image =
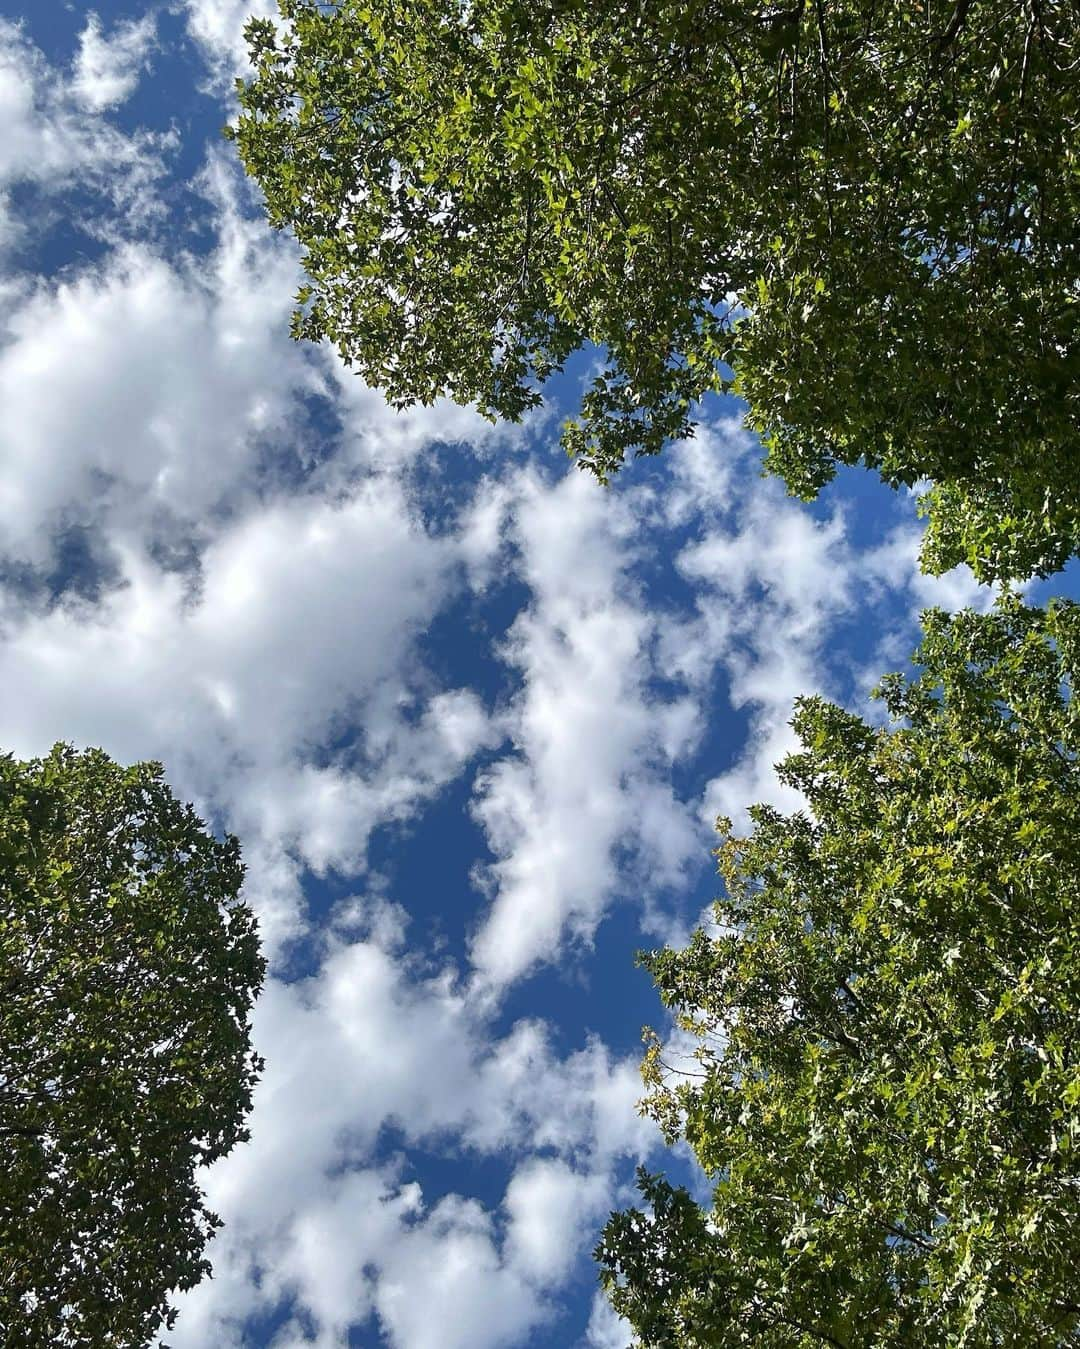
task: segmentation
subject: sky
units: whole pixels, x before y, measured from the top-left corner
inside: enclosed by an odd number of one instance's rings
[[[686,937],[715,894],[713,821],[763,799],[794,809],[771,769],[789,746],[792,699],[816,691],[861,711],[879,674],[907,663],[923,608],[989,602],[963,569],[935,581],[919,574],[916,501],[849,469],[810,507],[760,476],[760,451],[731,399],[710,402],[696,438],[629,467],[608,491],[566,463],[557,435],[590,370],[579,356],[525,425],[491,425],[452,404],[395,414],[326,348],[293,344],[287,322],[300,275],[294,243],[264,226],[258,198],[222,138],[253,0],[0,4],[0,689],[0,746],[26,758],[61,740],[164,764],[169,782],[213,827],[239,835],[271,970],[253,1022],[265,1066],[246,1144],[205,1174],[207,1198],[226,1224],[209,1249],[214,1277],[182,1297],[171,1349],[508,1349],[623,1349],[630,1336],[599,1300],[591,1252],[608,1212],[630,1202],[640,1162],[698,1187],[701,1180],[637,1112],[642,1025],[665,1029],[665,1015],[634,953]]]

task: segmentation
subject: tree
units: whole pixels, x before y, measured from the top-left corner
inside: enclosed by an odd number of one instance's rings
[[[793,723],[803,746],[780,765],[779,778],[803,793],[809,809],[789,815],[758,805],[749,838],[726,837],[718,852],[725,888],[711,932],[697,931],[686,950],[661,950],[645,960],[699,1062],[673,1078],[655,1041],[646,1056],[647,1108],[671,1138],[685,1137],[714,1186],[711,1212],[658,1175],[640,1177],[652,1216],[633,1210],[612,1215],[596,1253],[612,1300],[646,1347],[849,1346],[1053,1346],[1080,1344],[1080,768],[1080,715],[1074,695],[1080,664],[1080,607],[1060,602],[1043,613],[1009,597],[993,614],[926,615],[921,674],[887,677],[880,689],[891,723],[879,727],[817,698],[800,701]]]
[[[0,1341],[29,1348],[137,1349],[173,1319],[168,1294],[195,1285],[210,1267],[202,1251],[220,1220],[205,1207],[195,1172],[248,1136],[242,1125],[260,1063],[249,1045],[249,1013],[264,973],[253,914],[236,899],[243,873],[237,840],[210,836],[191,808],[175,801],[156,763],[122,768],[97,749],[81,753],[59,744],[46,758],[25,762],[0,756],[0,1029]]]
[[[331,340],[398,408],[446,394],[491,416],[520,418],[574,350],[596,343],[606,361],[565,432],[566,448],[605,481],[631,453],[653,453],[691,430],[695,406],[705,394],[730,387],[746,399],[771,469],[799,496],[812,499],[840,465],[863,462],[894,486],[931,480],[926,565],[940,571],[966,558],[983,578],[1053,571],[1080,545],[1080,4],[1075,0],[913,0],[876,6],[857,0],[634,0],[614,5],[585,0],[329,0],[279,0],[283,23],[252,19],[247,30],[255,76],[239,86],[238,152],[263,189],[270,221],[296,233],[308,276],[293,323],[296,336]]]

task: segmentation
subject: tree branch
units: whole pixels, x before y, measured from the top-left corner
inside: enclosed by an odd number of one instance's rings
[[[966,21],[971,5],[971,0],[958,0],[948,24],[937,42],[937,51],[938,57],[951,45],[960,32]]]

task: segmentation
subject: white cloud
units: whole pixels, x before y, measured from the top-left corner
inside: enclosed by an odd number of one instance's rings
[[[230,284],[223,291],[230,312],[220,313],[208,288],[139,246],[111,256],[103,268],[34,295],[8,319],[8,344],[0,357],[0,390],[13,415],[0,433],[0,453],[8,467],[0,493],[0,510],[8,553],[42,563],[59,524],[69,518],[147,532],[156,516],[192,522],[209,514],[251,465],[260,444],[286,421],[292,395],[317,383],[306,364],[274,349],[271,324],[285,312],[260,313],[259,297]],[[229,257],[218,255],[209,262],[210,275],[231,270]],[[283,269],[268,268],[267,298]],[[127,372],[123,392],[109,378],[119,369]],[[270,353],[277,380],[269,377]]]
[[[122,582],[97,605],[72,602],[29,612],[10,599],[3,620],[0,675],[7,693],[0,715],[0,741],[20,753],[38,752],[60,733],[80,743],[98,742],[123,761],[150,756],[164,759],[179,791],[198,796],[244,836],[253,862],[265,848],[265,864],[288,893],[282,849],[319,871],[331,866],[362,870],[367,837],[378,822],[407,815],[457,772],[489,735],[485,713],[473,694],[451,689],[425,693],[414,640],[454,588],[453,545],[426,532],[413,516],[399,485],[372,478],[341,501],[299,496],[250,512],[231,523],[204,551],[194,592],[185,576],[163,571],[143,553],[126,546],[119,551]],[[297,919],[295,892],[289,910],[264,912],[269,938],[286,936]],[[364,728],[358,739],[312,763],[312,756],[354,723]]]
[[[473,808],[496,859],[480,876],[492,896],[492,906],[472,946],[479,985],[494,990],[524,975],[536,962],[557,960],[564,936],[589,941],[620,879],[613,855],[618,846],[635,848],[654,886],[675,883],[700,844],[699,832],[688,809],[675,798],[667,778],[670,750],[693,735],[693,714],[676,716],[648,691],[653,669],[649,650],[656,622],[627,576],[638,522],[630,508],[603,494],[581,474],[571,473],[550,490],[526,475],[510,510],[512,533],[520,549],[520,569],[532,591],[532,603],[514,622],[503,648],[504,659],[520,674],[522,686],[506,720],[514,751],[487,770],[479,782]]]
[[[0,144],[0,248],[9,248],[23,240],[28,224],[13,218],[8,193],[17,184],[32,184],[49,199],[76,184],[99,194],[112,208],[100,221],[88,216],[84,207],[77,222],[92,233],[123,228],[127,233],[145,227],[157,210],[152,185],[163,170],[162,155],[172,145],[172,137],[142,132],[127,136],[99,114],[105,105],[89,106],[85,96],[91,76],[77,73],[70,81],[49,65],[17,25],[0,18],[0,123],[5,128]],[[47,227],[50,217],[39,204],[34,223],[39,234]]]
[[[63,528],[81,524],[129,546],[199,547],[240,507],[297,490],[300,481],[329,495],[348,490],[357,473],[401,470],[435,439],[489,438],[496,433],[472,413],[439,405],[399,414],[342,367],[329,350],[297,345],[288,336],[288,316],[300,274],[293,245],[252,217],[235,169],[215,154],[200,180],[214,219],[216,244],[201,256],[133,243],[110,250],[100,264],[23,295],[6,312],[0,356],[0,397],[8,411],[0,435],[0,555],[47,568]],[[316,426],[311,401],[333,412],[330,426]],[[478,559],[487,545],[478,535],[469,546]]]
[[[801,694],[834,692],[827,654],[834,623],[849,612],[853,603],[854,563],[839,516],[819,523],[784,497],[775,483],[757,485],[737,517],[735,528],[717,529],[683,551],[677,563],[687,577],[702,586],[696,622],[687,629],[676,623],[666,635],[666,647],[676,667],[685,660],[688,675],[721,664],[729,679],[731,706],[751,712],[750,736],[734,767],[708,784],[705,811],[710,820],[720,813],[744,822],[746,806],[763,799],[788,809],[798,803],[793,792],[777,783],[772,766],[792,747],[793,737],[787,724],[794,699]]]
[[[481,774],[472,805],[495,859],[477,872],[491,903],[471,946],[477,987],[494,994],[541,963],[561,959],[567,942],[587,945],[616,894],[634,876],[644,926],[671,940],[681,924],[649,897],[680,882],[707,852],[709,826],[721,813],[746,826],[746,808],[758,800],[796,809],[801,800],[776,779],[774,766],[795,745],[789,723],[795,698],[812,692],[848,699],[853,681],[866,690],[875,680],[845,654],[844,628],[866,602],[899,616],[881,631],[879,645],[915,642],[914,611],[934,597],[951,604],[972,598],[970,576],[930,581],[917,571],[917,529],[901,525],[877,548],[862,552],[851,544],[842,511],[815,515],[785,495],[780,483],[756,476],[757,449],[735,421],[726,418],[670,452],[673,482],[661,498],[647,491],[604,496],[578,474],[549,487],[528,473],[479,494],[467,535],[483,541],[488,564],[513,565],[530,586],[531,602],[514,620],[501,651],[521,685],[503,721],[512,746]],[[739,716],[749,728],[730,765],[716,772],[697,803],[680,800],[671,787],[671,766],[691,756],[718,721]],[[690,534],[674,559],[685,584],[685,603],[657,611],[634,579],[639,539],[648,532],[654,548]],[[713,689],[719,673],[727,684],[727,705],[715,706]],[[617,859],[628,849],[634,860],[624,870]]]
[[[79,39],[79,49],[75,60],[72,90],[75,99],[91,112],[98,113],[122,103],[131,96],[147,63],[147,57],[155,43],[157,17],[152,12],[140,19],[118,23],[110,36],[106,37],[98,16],[91,11]]]
[[[679,524],[693,518],[693,502],[704,502],[696,537],[677,556],[677,566],[694,591],[696,612],[692,619],[676,614],[662,624],[660,663],[683,677],[691,690],[705,690],[717,670],[724,673],[731,708],[748,718],[748,733],[732,764],[708,783],[702,804],[702,817],[730,816],[738,829],[747,827],[746,807],[761,800],[791,810],[802,804],[798,794],[778,782],[773,768],[796,744],[788,723],[796,697],[816,693],[846,701],[854,684],[859,700],[880,675],[879,660],[904,662],[917,637],[916,612],[927,603],[960,604],[974,600],[978,587],[961,571],[936,581],[919,573],[917,558],[920,531],[912,524],[899,524],[879,546],[865,551],[853,547],[842,511],[816,516],[786,496],[780,483],[754,475],[757,449],[733,420],[704,428],[697,440],[671,454],[675,483],[665,508]],[[894,618],[879,628],[872,658],[851,658],[843,629],[867,606]]]
[[[422,1224],[411,1228],[381,1266],[377,1302],[380,1319],[395,1349],[494,1349],[522,1343],[531,1328],[546,1317],[544,1303],[536,1289],[511,1260],[501,1260],[495,1241],[492,1219],[477,1202],[450,1195],[437,1204]]]
[[[538,1158],[522,1164],[516,1171],[507,1189],[504,1203],[510,1219],[507,1241],[508,1259],[528,1277],[544,1284],[557,1283],[566,1278],[608,1205],[609,1190],[605,1176],[582,1174],[560,1159]]]
[[[401,931],[392,915],[376,916],[369,935],[336,944],[316,976],[292,986],[272,981],[256,1011],[257,1039],[276,1048],[256,1093],[251,1143],[209,1172],[208,1200],[227,1221],[213,1248],[215,1277],[186,1297],[178,1329],[169,1338],[175,1349],[226,1343],[243,1317],[293,1303],[298,1321],[279,1343],[340,1344],[348,1327],[376,1314],[395,1349],[489,1349],[524,1341],[530,1327],[549,1315],[560,1284],[593,1243],[592,1229],[611,1201],[613,1167],[624,1157],[644,1154],[655,1142],[655,1131],[634,1116],[633,1102],[641,1088],[634,1063],[613,1058],[595,1041],[562,1059],[554,1054],[541,1024],[521,1021],[498,1039],[449,971],[426,973],[400,949]],[[458,1193],[426,1200],[419,1185],[402,1180],[402,1162],[374,1163],[375,1145],[388,1124],[406,1147],[425,1142],[503,1159],[510,1174],[501,1204],[494,1210]]]
[[[274,0],[186,0],[189,32],[199,45],[216,84],[224,90],[236,76],[243,74],[249,69],[246,44],[242,35],[250,17],[277,18],[278,8]]]
[[[630,1349],[632,1338],[632,1330],[629,1324],[615,1314],[604,1294],[597,1293],[594,1299],[586,1334],[586,1340],[591,1349]]]
[[[993,602],[997,588],[977,582],[967,565],[960,565],[940,576],[929,575],[919,570],[918,557],[924,532],[913,521],[894,528],[878,546],[866,552],[860,560],[860,572],[872,586],[880,590],[889,587],[908,590],[913,603],[921,608],[935,606],[951,611],[969,607],[986,610]]]
[[[229,174],[216,164],[204,179],[210,202],[216,208],[217,246],[201,259],[182,253],[168,260],[155,250],[136,242],[109,252],[100,264],[50,286],[39,286],[7,314],[0,364],[0,395],[11,413],[0,431],[0,519],[7,554],[36,564],[47,562],[59,526],[84,522],[135,545],[151,536],[197,538],[212,530],[215,514],[236,495],[256,489],[256,470],[277,446],[296,468],[304,463],[302,398],[325,390],[325,379],[309,356],[289,342],[286,332],[289,296],[297,281],[295,256],[282,240],[242,217]],[[257,491],[264,494],[274,478],[266,474]]]
[[[670,481],[665,487],[661,508],[670,524],[686,524],[723,515],[730,510],[740,491],[738,480],[760,452],[739,418],[729,415],[699,425],[694,436],[671,447],[667,453],[672,472]]]

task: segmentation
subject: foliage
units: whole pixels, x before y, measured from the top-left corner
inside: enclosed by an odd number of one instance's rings
[[[330,0],[279,0],[283,23],[252,19],[247,31],[256,74],[240,87],[239,154],[264,191],[271,223],[296,232],[309,280],[300,293],[295,335],[329,340],[399,407],[445,395],[513,419],[539,401],[539,386],[581,346],[596,343],[607,358],[564,435],[567,448],[604,480],[633,452],[653,453],[691,430],[694,406],[706,393],[733,386],[768,448],[767,467],[810,499],[843,463],[864,462],[894,486],[932,479],[926,564],[939,571],[966,557],[983,577],[1051,571],[1080,546],[1080,342],[1080,4],[1075,0],[912,0],[877,6],[854,0],[798,0],[787,9],[759,0],[538,0]]]
[[[673,1139],[685,1135],[714,1187],[711,1213],[660,1177],[641,1177],[652,1213],[613,1213],[597,1252],[605,1285],[645,1346],[902,1346],[906,1347],[1080,1344],[1080,912],[1080,712],[1073,696],[1080,664],[1080,607],[1060,602],[1043,613],[1007,597],[992,615],[928,613],[918,677],[889,676],[880,687],[892,723],[878,727],[820,699],[801,700],[793,723],[803,747],[780,765],[780,779],[803,793],[810,811],[789,816],[757,805],[749,838],[727,837],[718,854],[727,894],[716,905],[714,932],[698,931],[686,949],[657,951],[646,958],[663,998],[696,1048],[694,1070],[673,1078],[654,1042],[644,1066],[651,1093],[644,1105]]]
[[[249,1046],[249,1012],[264,971],[253,914],[236,900],[243,874],[237,841],[212,838],[190,807],[176,802],[155,763],[122,768],[97,749],[80,754],[60,744],[41,761],[0,757],[0,1126],[5,1157],[0,1179],[0,1341],[32,1349],[78,1346],[82,1349],[133,1349],[148,1344],[164,1318],[171,1325],[167,1294],[196,1284],[209,1267],[202,1250],[220,1221],[204,1205],[195,1172],[248,1136],[242,1125],[260,1063]]]

